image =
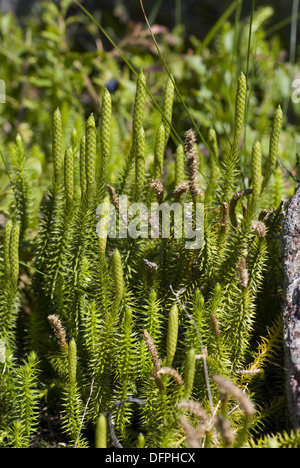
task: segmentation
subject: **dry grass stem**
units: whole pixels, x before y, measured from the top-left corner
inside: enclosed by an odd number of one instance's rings
[[[229,420],[220,415],[217,415],[215,419],[215,425],[220,432],[224,440],[225,444],[225,448],[230,447],[233,443],[235,439],[235,436],[230,424]]]
[[[195,416],[203,421],[203,423],[207,424],[208,426],[209,420],[208,415],[207,413],[200,403],[194,400],[183,400],[178,404],[178,408],[189,412]]]
[[[161,204],[163,203],[163,185],[161,181],[157,179],[153,179],[150,183],[150,186],[151,188],[154,192],[156,196],[157,200],[158,203]]]
[[[229,206],[227,202],[223,202],[222,204],[221,213],[221,223],[220,221],[221,226],[225,228],[228,225],[229,221]]]
[[[57,315],[52,314],[48,316],[48,320],[50,324],[54,331],[56,337],[59,343],[62,348],[66,348],[67,347],[66,334],[65,330],[62,325],[61,321]]]
[[[235,193],[231,199],[229,206],[229,212],[231,221],[234,226],[237,226],[237,220],[235,211],[238,202],[242,197],[250,195],[252,193],[252,189],[245,189]]]
[[[238,403],[240,407],[244,412],[246,416],[250,417],[254,415],[255,411],[254,405],[244,392],[240,389],[234,384],[230,381],[219,375],[214,375],[213,379],[219,388],[220,396],[222,401],[227,401],[230,395],[234,397]]]
[[[267,215],[269,213],[267,209],[265,209],[261,210],[261,211],[258,218],[259,221],[263,221]]]
[[[193,199],[195,200],[204,195],[202,190],[199,188],[198,173],[198,159],[196,151],[196,140],[194,131],[191,129],[186,132],[185,137],[186,166],[189,180],[189,189]]]
[[[127,224],[127,218],[124,214],[121,206],[119,198],[114,189],[111,185],[107,184],[106,186],[111,198],[111,200],[115,208],[119,215],[122,219],[125,224]]]
[[[149,333],[145,330],[144,330],[143,334],[144,340],[150,354],[154,368],[153,370],[153,374],[155,382],[160,390],[164,390],[160,377],[159,372],[161,369],[161,362],[158,354],[157,349],[152,338]]]
[[[240,260],[238,266],[238,275],[240,287],[244,289],[248,287],[249,277],[248,270],[246,266],[246,256],[243,255]]]
[[[180,375],[174,368],[168,367],[164,367],[160,369],[159,369],[157,373],[158,375],[167,374],[171,376],[180,387],[183,383],[182,377]]]
[[[258,237],[263,238],[266,236],[266,228],[265,224],[261,221],[253,221],[251,226],[255,233]]]
[[[175,200],[178,201],[180,200],[181,196],[189,191],[189,183],[188,181],[184,181],[175,188],[174,192]]]
[[[187,444],[189,448],[201,448],[200,442],[199,439],[198,434],[193,425],[189,422],[185,416],[179,415],[179,420],[184,430],[186,437]]]

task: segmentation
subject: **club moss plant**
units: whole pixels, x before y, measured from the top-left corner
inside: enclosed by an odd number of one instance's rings
[[[113,177],[108,170],[113,146],[122,133],[112,133],[113,119],[120,110],[114,107],[108,89],[103,89],[100,121],[90,112],[81,131],[71,129],[66,138],[61,108],[54,108],[52,122],[52,176],[38,210],[38,231],[30,232],[27,220],[32,211],[30,186],[25,169],[25,144],[19,135],[13,146],[15,178],[11,178],[14,197],[1,239],[0,341],[6,353],[0,363],[0,446],[16,448],[63,441],[68,447],[197,448],[299,446],[299,433],[290,432],[285,416],[282,369],[276,361],[281,362],[282,334],[280,303],[274,306],[277,281],[281,271],[276,255],[283,208],[281,203],[273,205],[268,191],[275,192],[276,165],[282,122],[281,106],[273,109],[268,155],[259,140],[255,141],[247,165],[241,155],[247,105],[247,79],[241,70],[236,82],[233,123],[226,143],[219,141],[217,130],[211,122],[207,140],[209,157],[204,158],[196,129],[188,126],[183,134],[177,134],[173,114],[176,85],[174,77],[166,76],[164,95],[156,103],[161,112],[153,121],[152,140],[148,133],[149,123],[144,120],[145,108],[152,101],[147,84],[147,71],[137,73],[135,98],[132,103],[131,144],[123,144],[123,167],[115,167]],[[141,200],[148,208],[153,200],[179,203],[204,204],[204,244],[196,249],[187,249],[184,237],[176,238],[172,222],[169,237],[110,238],[107,224],[101,224],[101,237],[96,229],[99,218],[98,205],[110,202],[115,207],[118,220],[123,217],[120,195],[126,195],[130,206]],[[42,435],[45,408],[59,419],[59,429]]]

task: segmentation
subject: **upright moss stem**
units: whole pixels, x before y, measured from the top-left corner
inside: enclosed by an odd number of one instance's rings
[[[63,151],[63,142],[62,123],[61,114],[59,108],[57,108],[54,113],[53,117],[52,136],[52,151],[53,159],[54,173],[55,181],[58,181],[60,177],[62,172],[64,156]]]
[[[87,189],[89,193],[93,192],[95,187],[96,167],[96,136],[95,119],[93,114],[91,114],[87,121],[86,126],[86,175]]]

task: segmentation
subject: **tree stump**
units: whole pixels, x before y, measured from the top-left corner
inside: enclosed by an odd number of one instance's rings
[[[286,393],[290,418],[293,429],[296,430],[300,427],[300,187],[295,194],[290,200],[284,220],[282,230],[281,246],[285,283],[285,296],[283,314],[283,338],[285,357],[286,379]]]

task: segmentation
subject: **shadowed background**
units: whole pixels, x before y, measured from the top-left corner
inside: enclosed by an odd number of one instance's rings
[[[232,0],[194,0],[144,0],[144,4],[147,15],[157,23],[173,28],[178,22],[182,22],[185,26],[187,36],[194,35],[200,39],[204,37],[222,14],[232,2]],[[129,21],[140,22],[144,22],[139,0],[82,0],[82,4],[94,15],[100,15],[104,26],[108,25],[112,27],[117,35],[121,36]],[[42,0],[0,0],[0,11],[13,11],[20,17],[24,18],[28,15],[33,15],[38,13]],[[256,9],[262,6],[268,5],[273,7],[274,11],[274,15],[270,22],[270,26],[290,17],[292,13],[293,4],[293,0],[289,0],[285,2],[281,0],[256,0]],[[283,43],[287,49],[289,48],[290,34],[290,23],[279,30]],[[243,1],[242,13],[242,17],[249,15],[251,8],[251,0]],[[77,10],[76,5],[73,10]],[[60,3],[58,0],[54,3]],[[234,13],[231,18],[234,19]]]

